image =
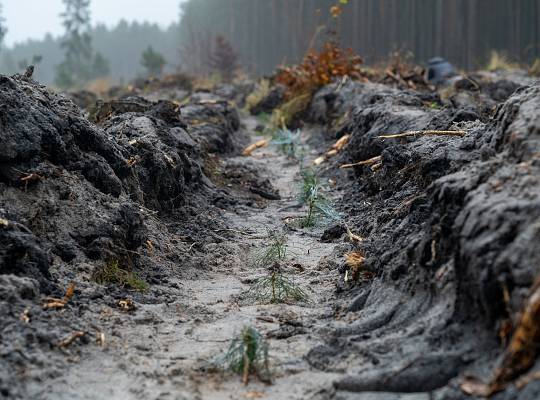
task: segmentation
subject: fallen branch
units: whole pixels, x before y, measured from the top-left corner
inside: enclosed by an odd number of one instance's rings
[[[371,165],[379,163],[382,161],[382,156],[377,156],[366,160],[349,164],[344,164],[339,167],[341,169],[345,169],[352,168],[356,166]]]
[[[400,138],[414,136],[426,135],[439,136],[455,136],[462,137],[466,135],[467,131],[450,131],[428,130],[423,131],[409,131],[402,133],[398,134],[382,135],[377,137],[381,139]]]

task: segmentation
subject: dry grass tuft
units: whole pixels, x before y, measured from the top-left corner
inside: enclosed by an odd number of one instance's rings
[[[120,267],[118,261],[114,260],[107,263],[105,266],[100,268],[94,273],[93,278],[98,284],[112,284],[129,288],[136,291],[143,292],[148,291],[148,284],[143,280],[139,276],[136,272],[126,270]]]
[[[528,74],[531,76],[538,77],[540,77],[540,58],[536,58],[534,62],[528,70]]]
[[[356,281],[360,278],[360,273],[362,269],[364,264],[365,258],[364,254],[359,251],[351,251],[345,255],[346,265],[350,268],[353,280]]]
[[[490,58],[487,65],[485,69],[492,72],[499,71],[505,71],[512,70],[521,68],[519,64],[511,61],[507,56],[494,50],[491,53]]]
[[[246,110],[250,110],[257,106],[263,99],[267,97],[270,92],[270,81],[267,79],[263,79],[257,83],[255,89],[247,96],[246,101]]]

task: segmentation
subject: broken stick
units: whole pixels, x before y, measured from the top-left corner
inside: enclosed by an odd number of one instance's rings
[[[242,155],[245,156],[250,156],[256,149],[261,148],[267,146],[269,142],[268,139],[262,139],[250,145],[243,150]]]
[[[348,164],[344,164],[339,167],[341,169],[345,169],[352,168],[356,166],[368,165],[372,165],[377,164],[382,162],[382,158],[381,156],[377,156],[370,159],[354,163]]]

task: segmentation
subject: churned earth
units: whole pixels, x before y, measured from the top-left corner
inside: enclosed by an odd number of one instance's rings
[[[0,77],[0,289],[1,293],[0,394],[3,398],[68,399],[462,399],[479,397],[481,383],[497,382],[496,399],[537,399],[540,392],[538,380],[515,381],[537,370],[535,342],[540,334],[527,324],[538,306],[536,282],[540,260],[540,87],[535,81],[495,77],[478,92],[454,84],[455,91],[445,96],[401,89],[375,83],[343,82],[322,87],[298,122],[305,154],[301,162],[283,155],[272,145],[256,150],[251,157],[240,156],[243,147],[262,139],[259,119],[238,111],[247,86],[224,86],[211,93],[193,93],[181,106],[174,94],[131,95],[100,104],[87,116],[67,98],[23,77]],[[260,305],[245,293],[267,268],[253,265],[253,255],[267,243],[270,230],[286,234],[288,257],[283,271],[309,295],[306,302]],[[255,326],[269,342],[272,383],[263,383],[253,375],[246,386],[240,376],[216,368],[216,362],[245,325]],[[292,222],[307,211],[298,204],[300,172],[347,134],[348,144],[316,168],[326,194],[341,218],[308,230]],[[362,255],[360,280],[343,257],[352,251]],[[379,137],[414,131],[463,132],[458,134],[418,134],[384,138]],[[110,281],[110,268],[121,268],[121,281]],[[60,304],[50,308],[48,297],[54,297]],[[263,99],[261,103],[276,107],[274,100]]]

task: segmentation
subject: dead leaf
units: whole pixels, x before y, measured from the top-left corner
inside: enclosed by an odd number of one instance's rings
[[[342,11],[341,7],[337,6],[332,6],[330,9],[330,14],[331,14],[333,18],[337,18],[341,15]]]
[[[4,227],[8,227],[9,225],[9,221],[7,219],[1,218],[0,219],[0,226]]]

